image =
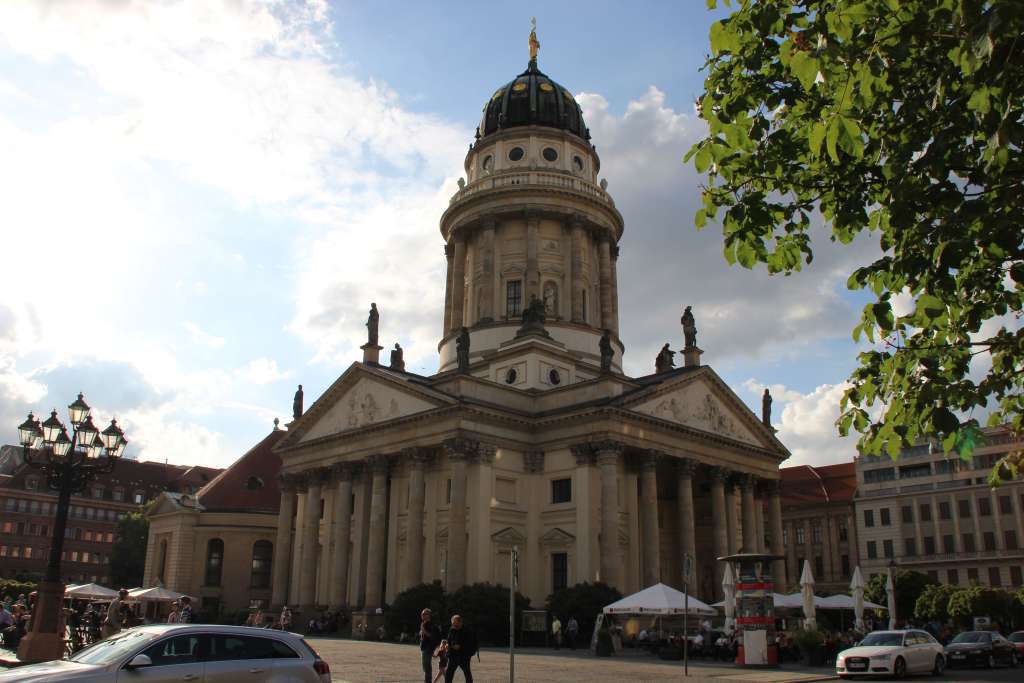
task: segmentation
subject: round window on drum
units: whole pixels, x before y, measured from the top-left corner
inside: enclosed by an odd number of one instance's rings
[[[482,164],[482,168],[485,173],[490,173],[493,169],[493,158],[490,154],[484,157]]]
[[[552,147],[545,147],[542,153],[544,159],[549,162],[553,162],[557,161],[558,157],[558,153],[556,149]]]
[[[517,162],[523,159],[525,154],[523,148],[519,147],[514,147],[509,151],[508,156],[510,161]]]

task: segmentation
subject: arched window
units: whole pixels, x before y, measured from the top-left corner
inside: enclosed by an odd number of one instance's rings
[[[224,543],[220,538],[209,540],[207,547],[205,578],[204,586],[221,586],[224,552]]]
[[[258,477],[254,476],[250,476],[247,480],[245,486],[247,490],[257,490],[263,488],[263,481]]]
[[[166,539],[162,539],[160,542],[157,576],[161,583],[166,583],[165,572],[166,568],[167,552],[168,548]]]
[[[261,589],[270,587],[273,548],[271,541],[262,540],[254,543],[252,553],[251,576],[251,587]]]

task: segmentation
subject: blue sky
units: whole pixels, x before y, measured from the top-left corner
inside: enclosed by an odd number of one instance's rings
[[[693,304],[706,360],[758,411],[761,386],[773,386],[776,425],[799,462],[833,462],[851,457],[852,444],[838,440],[830,423],[857,348],[848,340],[857,305],[842,288],[848,272],[873,252],[867,240],[842,250],[823,243],[811,269],[787,279],[726,266],[715,226],[697,234],[692,224],[700,178],[680,160],[704,129],[693,110],[713,14],[701,2],[472,4],[415,2],[319,3],[268,2],[112,3],[85,0],[60,7],[34,2],[0,3],[0,233],[0,439],[12,443],[25,412],[66,405],[82,390],[101,418],[118,415],[140,458],[227,465],[270,430],[273,417],[288,418],[295,384],[304,384],[308,404],[357,358],[369,301],[381,308],[381,341],[401,341],[411,370],[428,373],[435,369],[444,280],[438,219],[453,191],[484,100],[525,67],[530,16],[537,16],[541,69],[578,95],[603,164],[602,173],[626,221],[619,276],[627,372],[646,375],[662,342],[681,346],[680,313]]]

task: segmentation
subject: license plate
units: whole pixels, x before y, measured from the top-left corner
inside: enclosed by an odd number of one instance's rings
[[[953,654],[952,657],[954,659],[963,659],[967,656],[963,654]]]
[[[865,670],[867,667],[867,665],[862,663],[847,663],[847,670]]]

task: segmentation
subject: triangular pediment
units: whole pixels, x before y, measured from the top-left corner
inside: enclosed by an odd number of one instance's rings
[[[569,545],[575,541],[575,536],[567,532],[560,528],[552,528],[540,537],[541,543],[545,545]]]
[[[150,517],[163,514],[202,511],[202,507],[197,501],[195,495],[173,493],[164,491],[154,501],[146,513],[146,517]]]
[[[407,380],[401,375],[382,369],[372,369],[359,363],[348,369],[289,429],[290,433],[280,446],[286,448],[307,442],[368,427],[432,410],[453,402],[450,398],[438,392]]]
[[[492,536],[492,540],[498,543],[507,544],[520,544],[526,542],[526,537],[512,527],[507,527],[491,535]]]
[[[625,407],[629,410],[751,445],[788,454],[772,433],[714,372],[705,367],[694,373],[678,375],[651,389],[640,392],[625,403]]]

